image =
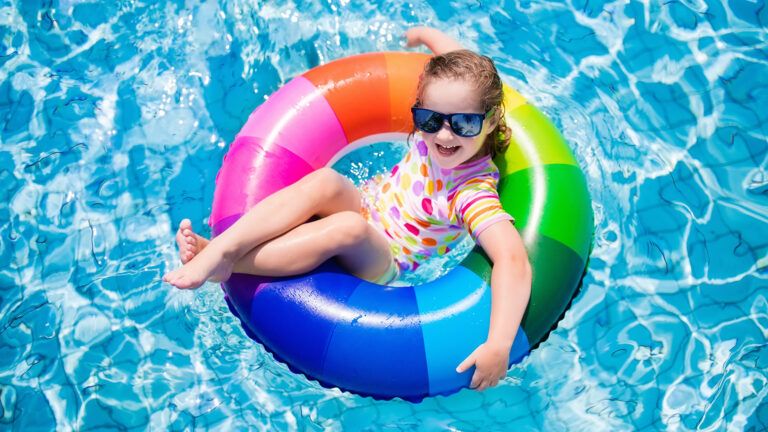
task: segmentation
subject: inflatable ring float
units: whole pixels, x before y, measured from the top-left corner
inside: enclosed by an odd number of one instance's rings
[[[329,388],[336,388],[379,399],[401,398],[417,402],[428,396],[450,394],[469,386],[474,368],[459,375],[454,368],[488,337],[491,302],[491,262],[477,245],[459,265],[437,280],[417,286],[389,287],[371,283],[350,275],[330,261],[310,273],[293,277],[273,278],[234,274],[223,286],[230,310],[239,317],[247,334],[295,372],[299,372]],[[229,149],[218,174],[210,222],[214,236],[220,234],[258,201],[317,169],[330,165],[352,149],[374,142],[403,140],[412,128],[410,109],[414,99],[418,78],[428,58],[428,54],[389,52],[351,56],[312,69],[283,86],[253,112]],[[576,292],[585,270],[593,233],[593,216],[585,178],[566,142],[550,121],[513,89],[505,86],[505,116],[512,133],[509,149],[494,160],[500,171],[499,192],[504,209],[516,218],[516,225],[525,243],[533,269],[533,286],[529,304],[511,350],[510,365],[521,361],[555,327]]]

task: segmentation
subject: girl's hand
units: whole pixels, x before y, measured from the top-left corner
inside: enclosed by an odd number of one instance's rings
[[[509,354],[511,347],[501,344],[497,344],[488,341],[478,346],[456,369],[457,373],[462,373],[475,364],[476,368],[471,381],[470,388],[481,391],[487,388],[497,385],[500,379],[506,376],[509,360]]]
[[[416,47],[422,45],[426,45],[434,54],[439,55],[452,51],[464,49],[460,43],[444,33],[434,28],[423,26],[419,26],[408,29],[404,35],[406,47]]]
[[[423,27],[413,27],[406,31],[404,35],[405,41],[407,47],[417,47],[423,43],[421,38],[423,30]]]

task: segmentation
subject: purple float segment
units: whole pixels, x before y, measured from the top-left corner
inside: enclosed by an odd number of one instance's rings
[[[212,230],[212,234],[214,237],[219,235],[227,229],[239,219],[243,215],[241,214],[230,215],[219,220],[215,224],[211,224]]]
[[[239,317],[244,321],[245,326],[251,318],[251,301],[256,291],[266,284],[274,280],[276,278],[241,274],[234,273],[229,280],[222,285],[230,300],[231,305],[235,308]],[[226,230],[240,218],[243,214],[236,214],[224,218],[212,225],[212,232],[214,236],[217,236]]]
[[[306,161],[315,169],[325,166],[333,157],[348,144],[344,131],[335,113],[323,95],[323,91],[315,87],[310,81],[303,77],[297,77],[281,88],[253,112],[239,134],[239,137],[260,137],[266,149],[271,149],[276,146],[284,147]]]
[[[241,215],[267,196],[294,183],[314,170],[306,161],[287,149],[277,146],[266,148],[259,138],[239,136],[235,140],[225,158],[218,174],[209,224],[213,227],[217,226],[222,219],[234,215]]]

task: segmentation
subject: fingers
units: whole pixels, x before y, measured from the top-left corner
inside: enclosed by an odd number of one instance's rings
[[[485,373],[481,370],[476,370],[473,376],[469,387],[476,390],[481,391],[491,387],[495,387],[499,382],[501,377],[496,376],[492,373]]]
[[[468,369],[474,364],[474,360],[472,356],[471,355],[468,357],[463,361],[459,365],[456,369],[456,372],[461,373],[463,373]]]
[[[490,375],[482,373],[482,371],[477,371],[473,376],[472,380],[470,384],[470,388],[481,391],[491,386],[494,380],[494,378]]]
[[[480,385],[483,384],[484,381],[480,374],[476,373],[475,372],[472,379],[469,387],[472,389],[479,389]]]
[[[478,350],[476,348],[470,355],[457,366],[456,371],[459,373],[463,373],[473,365],[475,364],[475,354]]]
[[[486,389],[494,387],[498,384],[498,380],[496,379],[488,379],[481,382],[481,383],[477,390],[482,391]]]
[[[478,380],[478,381],[477,385],[471,384],[470,387],[471,388],[478,391],[482,391],[489,388],[494,387],[498,384],[499,380],[495,379],[487,378],[488,379],[484,379]]]
[[[404,40],[405,38],[405,43],[407,47],[415,47],[421,44],[419,37],[421,31],[420,27],[409,28],[403,35]]]

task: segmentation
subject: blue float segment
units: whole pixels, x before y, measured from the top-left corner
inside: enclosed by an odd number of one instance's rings
[[[323,373],[323,361],[335,326],[342,317],[338,312],[345,310],[345,304],[361,280],[345,273],[336,265],[327,263],[310,274],[289,278],[276,279],[270,282],[261,284],[258,289],[253,291],[250,309],[249,325],[258,338],[278,356],[287,361],[295,368],[310,376],[323,381],[336,382],[337,378],[328,376]]]
[[[485,341],[488,333],[491,301],[490,287],[474,273],[461,266],[457,266],[440,279],[420,286],[415,291],[416,299],[422,320],[422,328],[429,375],[429,395],[452,393],[470,384],[474,367],[461,375],[454,370],[477,346]]]
[[[231,276],[229,280],[223,284],[225,292],[230,302],[235,309],[240,319],[247,322],[250,320],[252,299],[256,290],[264,284],[269,282],[274,278],[268,278],[236,273]]]
[[[397,396],[406,399],[420,399],[428,394],[427,368],[418,309],[413,287],[388,287],[361,281],[359,285],[347,302],[347,307],[338,318],[338,323],[331,339],[326,358],[324,375],[334,376],[334,383],[342,388],[366,395],[389,398]]]
[[[520,326],[514,340],[510,351],[509,362],[509,366],[521,362],[524,357],[529,353],[531,348],[529,340],[522,326]]]

